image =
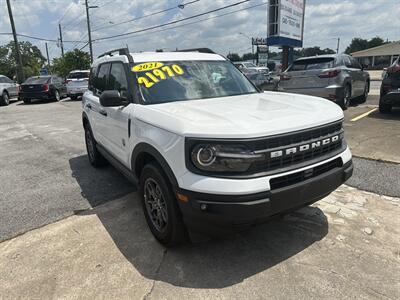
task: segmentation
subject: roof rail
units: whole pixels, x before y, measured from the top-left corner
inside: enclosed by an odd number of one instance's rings
[[[174,52],[193,52],[208,53],[217,54],[214,51],[208,48],[192,48],[194,49],[189,49],[177,50]]]
[[[119,55],[124,55],[128,57],[129,62],[133,62],[133,59],[131,55],[130,54],[128,47],[124,48],[121,48],[108,51],[98,56],[98,58],[100,58],[106,56],[113,56],[113,52],[114,53],[118,52]]]

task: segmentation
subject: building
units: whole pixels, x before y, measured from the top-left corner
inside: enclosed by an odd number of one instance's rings
[[[379,46],[359,51],[351,53],[352,56],[358,59],[359,62],[367,66],[372,69],[381,69],[387,67],[393,63],[396,58],[400,55],[400,41],[396,41],[398,42],[393,42],[389,43]]]

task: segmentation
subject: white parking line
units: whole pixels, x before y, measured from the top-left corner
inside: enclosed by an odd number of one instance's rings
[[[352,122],[358,121],[359,120],[367,116],[373,112],[379,109],[377,108],[373,108],[373,109],[362,114],[350,120]]]

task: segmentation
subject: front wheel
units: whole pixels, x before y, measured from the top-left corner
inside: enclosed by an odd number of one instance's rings
[[[382,100],[380,100],[379,105],[379,110],[380,112],[385,114],[390,113],[392,109],[392,105],[383,103]]]
[[[156,239],[161,243],[167,246],[171,246],[185,242],[187,236],[185,227],[183,223],[180,211],[177,204],[177,201],[168,181],[166,180],[166,176],[158,165],[154,163],[149,163],[142,170],[140,178],[140,193],[142,197],[142,206],[148,226]]]
[[[7,93],[8,92],[3,92],[2,96],[0,100],[0,106],[8,106],[9,104],[9,97]]]

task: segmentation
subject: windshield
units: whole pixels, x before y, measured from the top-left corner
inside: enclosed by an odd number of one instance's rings
[[[292,66],[290,67],[288,71],[299,71],[308,70],[321,69],[332,68],[334,65],[334,58],[328,58],[323,58],[303,59],[294,62]]]
[[[68,75],[68,79],[82,79],[89,78],[89,72],[73,72]]]
[[[225,61],[176,61],[174,62],[154,62],[142,63],[134,66],[132,70],[136,75],[144,101],[148,104],[161,103],[176,101],[199,99],[240,95],[259,92],[257,90],[242,73],[229,62]]]
[[[25,82],[25,83],[32,84],[41,84],[48,83],[48,82],[50,78],[51,77],[32,77],[28,78]]]

